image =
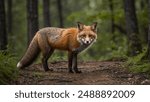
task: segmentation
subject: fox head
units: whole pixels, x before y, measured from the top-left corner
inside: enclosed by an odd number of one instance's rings
[[[97,22],[94,22],[91,26],[87,26],[79,22],[77,22],[77,26],[78,30],[77,39],[78,40],[80,44],[85,45],[89,45],[96,41],[97,37]]]

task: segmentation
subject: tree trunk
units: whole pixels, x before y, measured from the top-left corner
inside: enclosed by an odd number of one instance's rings
[[[111,33],[113,34],[115,30],[114,21],[114,13],[113,0],[109,0],[109,7],[111,14]]]
[[[12,33],[12,0],[7,0],[7,21],[8,33]]]
[[[144,12],[143,11],[145,12],[148,7],[148,1],[150,0],[140,0],[140,12]],[[148,38],[147,40],[148,35],[148,31],[149,27],[147,26],[141,26],[140,30],[141,28],[142,30],[142,32],[144,36],[145,41],[144,39],[144,43],[148,43]]]
[[[140,0],[140,9],[142,10],[146,7],[148,6],[148,1],[150,0]]]
[[[60,25],[60,27],[63,27],[63,21],[62,8],[62,4],[61,0],[57,0],[58,13]]]
[[[6,25],[5,12],[5,5],[4,0],[0,0],[0,50],[4,50],[7,49],[7,36]]]
[[[147,59],[150,60],[150,24],[149,24],[148,37],[148,47],[146,55]]]
[[[44,27],[46,27],[51,26],[50,17],[50,12],[49,7],[50,9],[49,4],[49,0],[43,0],[43,8],[44,22]]]
[[[125,12],[126,24],[127,33],[128,41],[128,53],[130,56],[134,56],[138,54],[142,51],[142,47],[139,39],[138,36],[139,31],[138,30],[138,26],[136,14],[135,7],[135,1],[133,0],[124,0],[124,8]]]
[[[27,24],[28,22],[28,28],[27,26],[28,32],[28,45],[30,43],[35,34],[38,30],[38,0],[27,0],[27,22],[28,20]]]
[[[147,59],[150,60],[150,0],[149,0],[148,5],[149,17],[149,24],[148,37],[148,47],[146,55]]]

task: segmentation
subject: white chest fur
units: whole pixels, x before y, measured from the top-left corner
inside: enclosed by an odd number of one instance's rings
[[[86,45],[84,44],[82,45],[81,45],[77,48],[72,51],[74,51],[78,53],[88,48],[91,44]]]

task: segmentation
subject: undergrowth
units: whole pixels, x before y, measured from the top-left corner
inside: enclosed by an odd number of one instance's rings
[[[116,32],[115,31],[114,35],[110,34],[105,34],[101,35],[101,38],[99,42],[98,41],[99,47],[99,53],[100,51],[99,56],[99,60],[100,60],[104,61],[102,60],[112,61],[117,60],[121,61],[123,60],[127,60],[127,56],[126,55],[127,51],[127,47],[126,43],[127,45],[127,40],[125,35],[120,36],[120,33]]]
[[[17,78],[18,72],[17,68],[16,67],[16,59],[15,55],[11,54],[8,52],[4,51],[0,51],[0,84],[11,84],[11,82],[15,80]]]
[[[145,73],[150,74],[150,65],[149,60],[143,59],[144,55],[145,57],[146,51],[145,49],[143,52],[143,53],[140,54],[134,57],[129,57],[126,63],[125,62],[125,66],[132,72],[137,73]]]

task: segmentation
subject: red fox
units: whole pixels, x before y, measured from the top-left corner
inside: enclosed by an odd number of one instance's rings
[[[87,48],[95,42],[97,38],[97,22],[94,22],[91,26],[87,26],[79,22],[77,22],[77,28],[62,28],[48,27],[40,29],[35,35],[32,40],[25,54],[19,62],[18,61],[17,67],[22,69],[30,65],[38,55],[40,51],[42,54],[42,64],[45,71],[49,71],[48,70],[52,71],[52,69],[49,69],[48,66],[47,61],[50,56],[51,56],[55,49],[68,51],[68,68],[70,73],[74,73],[73,72],[77,73],[81,73],[82,72],[78,70],[77,63],[77,55],[82,51]]]

